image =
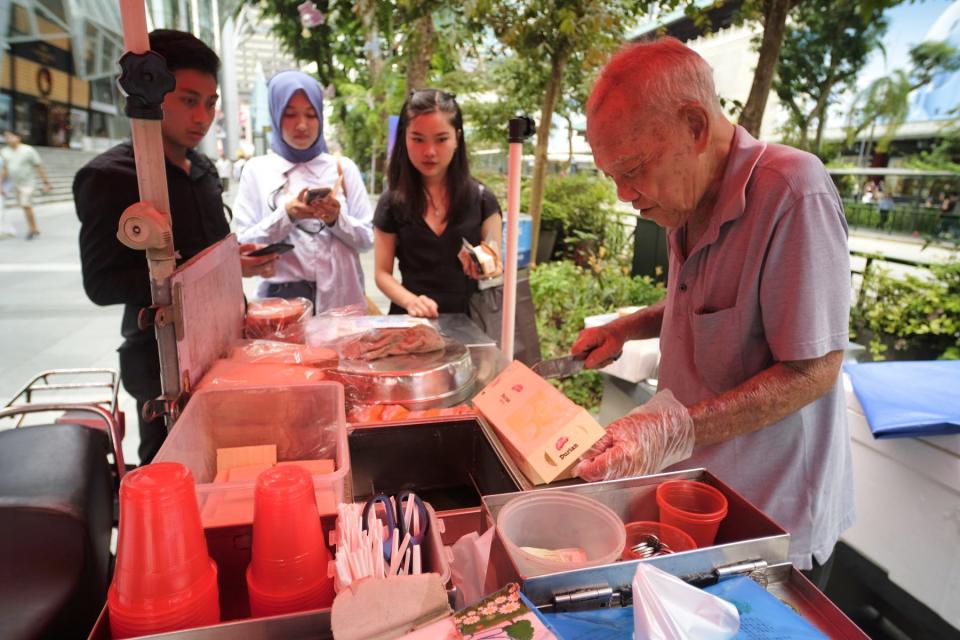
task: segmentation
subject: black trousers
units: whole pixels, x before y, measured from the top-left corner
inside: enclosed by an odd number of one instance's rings
[[[291,299],[300,297],[308,299],[311,303],[311,305],[315,304],[316,290],[316,285],[314,282],[302,281],[295,281],[283,283],[268,283],[267,294],[268,297],[277,297],[285,299]],[[313,312],[316,313],[316,308]]]
[[[834,562],[836,552],[832,552],[830,556],[822,565],[813,559],[813,568],[808,570],[802,570],[801,573],[817,587],[821,591],[825,591],[828,583]]]
[[[148,421],[143,418],[143,407],[147,402],[160,396],[162,392],[158,346],[155,340],[128,340],[118,349],[121,381],[126,391],[136,400],[140,442],[138,449],[139,460],[141,465],[151,462],[166,438],[167,430],[163,418]]]

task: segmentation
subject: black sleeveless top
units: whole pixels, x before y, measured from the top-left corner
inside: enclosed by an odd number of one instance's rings
[[[420,214],[410,215],[391,202],[390,192],[386,191],[380,197],[374,215],[374,226],[382,231],[396,236],[396,250],[403,287],[418,295],[426,295],[437,302],[440,313],[467,313],[469,296],[476,290],[476,282],[465,275],[458,256],[464,237],[473,245],[480,244],[482,223],[489,217],[501,211],[499,203],[492,192],[478,183],[464,210],[451,213],[443,233],[437,236]],[[390,314],[403,314],[407,311],[392,302]]]

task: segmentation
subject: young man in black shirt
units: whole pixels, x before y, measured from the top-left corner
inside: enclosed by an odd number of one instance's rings
[[[81,223],[79,238],[84,288],[90,300],[99,305],[125,304],[121,330],[124,341],[119,350],[122,385],[137,401],[140,435],[139,457],[141,465],[151,461],[167,435],[163,420],[145,421],[141,413],[145,403],[161,394],[158,347],[153,329],[142,331],[137,326],[138,310],[151,304],[148,267],[144,252],[125,247],[116,237],[119,219],[126,208],[140,201],[132,143],[125,141],[93,159],[76,174],[73,185],[76,210]],[[162,135],[174,240],[179,265],[230,233],[222,201],[222,187],[215,167],[209,159],[193,150],[205,135],[214,118],[217,99],[219,59],[211,49],[191,34],[170,30],[156,30],[150,33],[150,48],[163,56],[176,79],[176,89],[166,95],[163,105]],[[271,275],[276,256],[266,259],[242,258],[243,275]]]

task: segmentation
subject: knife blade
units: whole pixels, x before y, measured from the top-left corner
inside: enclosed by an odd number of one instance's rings
[[[571,355],[541,361],[532,366],[532,370],[543,378],[547,379],[564,378],[572,376],[578,373],[583,369],[584,363],[584,358]]]

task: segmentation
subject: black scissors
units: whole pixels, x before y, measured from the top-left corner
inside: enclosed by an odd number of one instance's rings
[[[371,509],[376,519],[382,514],[388,531],[382,540],[384,558],[388,564],[392,561],[392,556],[394,545],[394,533],[399,536],[396,542],[397,546],[401,545],[405,535],[410,534],[409,547],[417,546],[422,543],[429,524],[427,512],[422,500],[413,492],[404,490],[391,497],[383,493],[378,494],[368,500],[364,506],[362,513],[362,527],[365,532],[369,530]],[[405,516],[410,508],[409,519]],[[382,505],[379,510],[377,504]]]

